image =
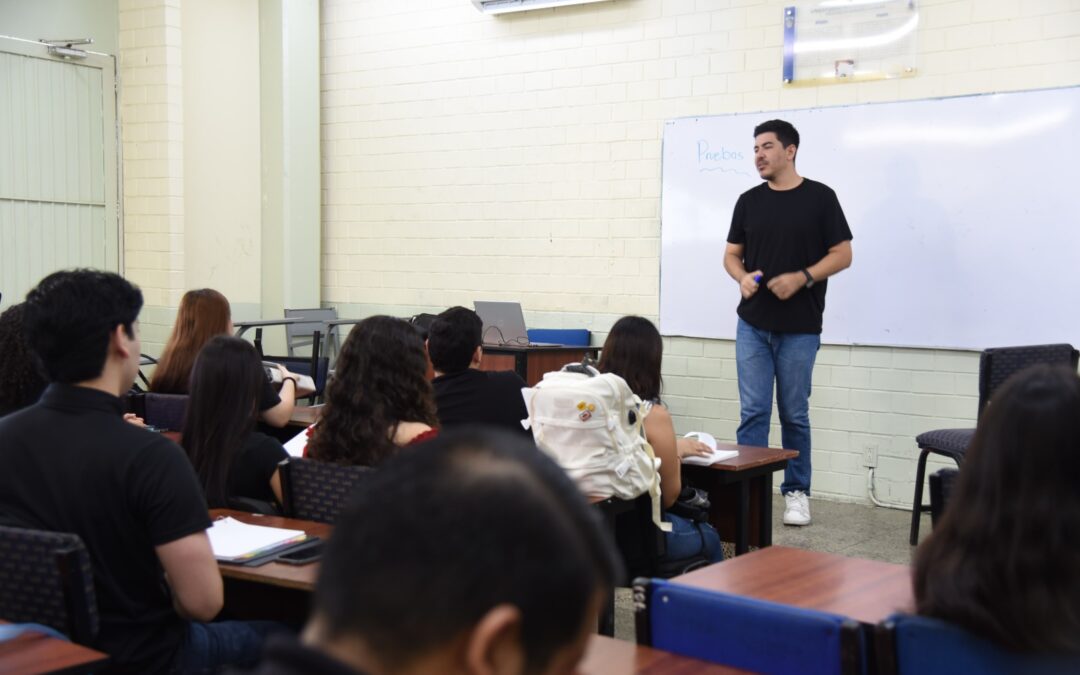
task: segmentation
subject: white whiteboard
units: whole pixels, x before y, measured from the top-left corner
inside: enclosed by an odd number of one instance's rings
[[[663,153],[660,321],[663,335],[734,339],[739,287],[723,270],[722,258],[734,203],[741,193],[761,182],[753,163],[753,127],[773,117],[792,121],[802,136],[796,164],[800,175],[823,182],[836,190],[853,234],[853,266],[829,281],[822,339],[827,343],[974,349],[1007,345],[1067,342],[1080,345],[1080,88],[1072,88],[844,107],[678,119],[665,124]]]

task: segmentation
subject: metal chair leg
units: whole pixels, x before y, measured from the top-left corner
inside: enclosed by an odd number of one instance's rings
[[[912,508],[912,516],[909,539],[909,544],[913,546],[917,545],[921,514],[929,508],[922,505],[923,485],[925,477],[926,464],[930,449],[923,449],[920,454],[917,466],[917,471],[915,489]]]

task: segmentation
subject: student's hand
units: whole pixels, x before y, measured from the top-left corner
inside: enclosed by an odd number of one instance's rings
[[[123,416],[123,420],[135,426],[140,427],[144,427],[146,426],[145,422],[143,418],[139,417],[133,413],[125,413]]]
[[[806,277],[800,270],[779,275],[773,278],[767,283],[767,287],[781,300],[786,300],[793,296],[806,285],[807,281]]]
[[[287,370],[284,366],[278,365],[279,370],[281,371],[282,379],[282,387],[285,387],[285,379],[291,379],[295,388],[295,398],[300,398],[314,394],[314,389],[307,387],[301,387],[299,383],[299,378],[300,376]]]
[[[756,293],[759,287],[759,281],[763,274],[762,270],[756,270],[746,274],[740,282],[740,288],[743,299],[748,299]]]
[[[681,459],[685,457],[694,456],[707,456],[711,454],[711,450],[708,445],[694,438],[681,437],[677,439],[676,444],[678,457]]]

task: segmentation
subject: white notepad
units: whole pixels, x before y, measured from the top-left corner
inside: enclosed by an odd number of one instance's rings
[[[711,455],[703,456],[690,456],[682,458],[682,463],[707,466],[735,457],[739,454],[737,450],[718,449],[716,440],[712,435],[705,432],[690,432],[685,435],[686,438],[694,438],[700,441],[709,447],[712,451]]]
[[[305,531],[253,525],[247,524],[230,517],[215,520],[212,527],[207,531],[214,555],[217,560],[234,562],[252,558],[264,552],[285,544],[301,541],[307,537]]]

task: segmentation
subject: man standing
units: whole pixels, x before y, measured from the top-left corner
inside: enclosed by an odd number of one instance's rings
[[[140,347],[137,317],[143,302],[140,290],[115,274],[87,269],[52,273],[27,295],[24,318],[26,339],[51,382],[37,404],[0,419],[0,520],[6,525],[78,534],[90,554],[101,625],[93,646],[110,655],[109,673],[208,672],[222,664],[251,664],[258,655],[266,625],[237,622],[209,623],[223,606],[223,583],[205,531],[211,523],[199,482],[184,452],[168,439],[124,421],[121,396],[129,390],[139,369]]]
[[[445,428],[474,424],[482,424],[501,427],[531,440],[533,434],[522,427],[521,421],[528,417],[521,390],[529,385],[514,371],[483,371],[479,369],[483,354],[482,343],[483,320],[472,310],[459,306],[450,308],[438,315],[431,324],[427,341],[428,352],[436,376],[432,383],[440,425]]]
[[[799,132],[787,121],[771,120],[754,128],[756,169],[765,182],[741,195],[735,206],[724,258],[725,269],[740,286],[742,297],[738,310],[736,354],[741,410],[736,442],[754,446],[767,446],[775,379],[783,447],[800,451],[799,456],[788,464],[781,490],[786,502],[783,521],[786,525],[807,525],[811,521],[808,498],[811,479],[811,441],[808,408],[814,362],[819,345],[828,278],[852,264],[851,233],[834,191],[824,184],[799,176],[794,165],[799,144]]]

